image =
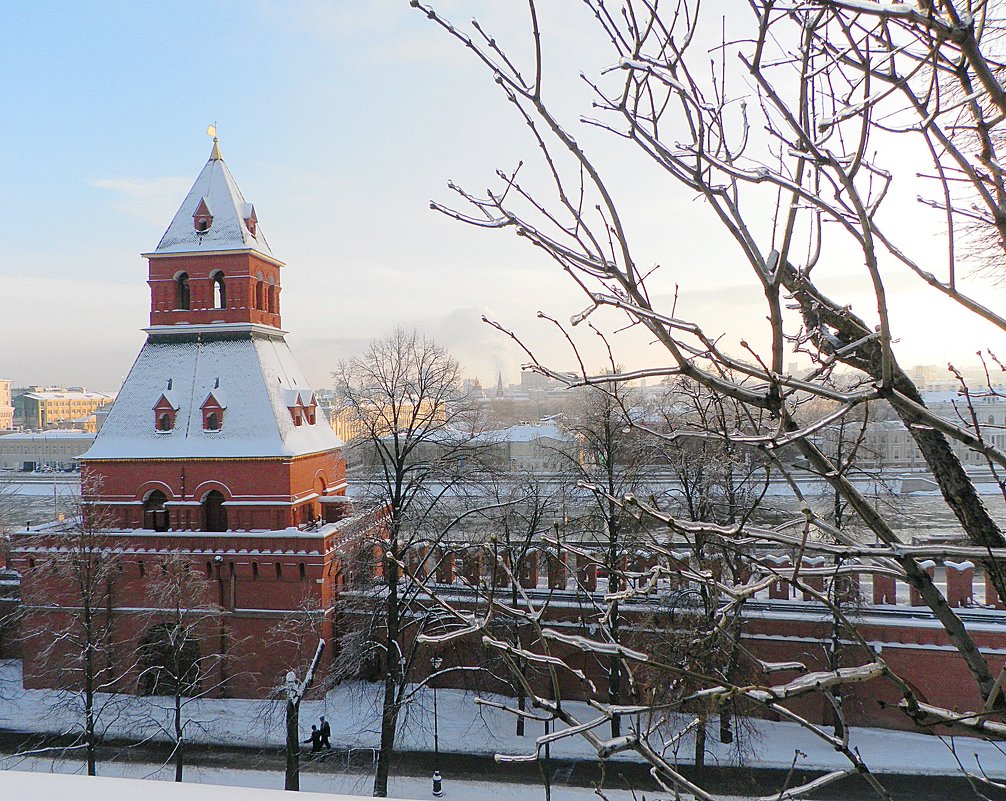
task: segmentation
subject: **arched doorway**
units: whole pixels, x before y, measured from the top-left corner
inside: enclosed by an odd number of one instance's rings
[[[168,510],[164,507],[167,500],[166,494],[159,490],[154,490],[149,494],[144,502],[144,517],[143,528],[150,529],[161,532],[167,531],[169,526]]]
[[[219,491],[213,490],[208,493],[203,501],[204,521],[204,531],[221,532],[228,530],[226,508],[224,505],[225,498]]]

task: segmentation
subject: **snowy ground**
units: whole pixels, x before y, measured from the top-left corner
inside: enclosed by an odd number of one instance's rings
[[[155,787],[104,782],[89,780],[69,783],[21,771],[67,773],[74,769],[72,764],[53,765],[50,760],[41,760],[34,764],[23,764],[9,773],[0,772],[0,797],[7,799],[48,798],[71,798],[75,801],[107,801],[126,797],[133,801],[190,801],[193,792],[190,784],[172,785],[167,771],[152,775],[147,765],[113,765],[104,770],[105,776],[162,780],[162,784]],[[201,784],[197,797],[202,801],[282,801],[285,796],[260,790],[277,789],[277,772],[224,769],[190,768],[185,781]],[[444,801],[478,801],[501,798],[511,801],[544,801],[544,791],[540,785],[506,784],[448,779],[444,785]],[[369,796],[372,790],[370,777],[301,773],[301,790],[310,794],[303,801],[351,801],[345,796]],[[432,799],[430,779],[423,777],[392,777],[389,783],[389,795],[398,799]],[[551,795],[552,801],[601,801],[591,788],[554,787]],[[655,797],[649,794],[634,797],[629,791],[605,792],[608,801],[642,801]],[[238,800],[235,795],[214,786],[255,788],[242,791]],[[751,801],[740,797],[717,796],[722,801]],[[121,789],[121,796],[109,791]]]
[[[536,723],[529,723],[526,738],[516,737],[513,718],[494,709],[476,706],[473,697],[459,691],[439,690],[440,751],[471,754],[516,754],[533,752],[535,737],[543,733]],[[281,747],[284,740],[283,713],[280,704],[243,700],[206,700],[191,703],[187,711],[195,722],[188,734],[192,741],[247,747]],[[946,743],[936,737],[873,729],[853,729],[851,740],[875,772],[951,775],[960,770]],[[338,747],[371,750],[379,743],[376,685],[357,683],[336,688],[323,700],[303,702],[301,713],[302,729],[307,732],[323,713],[333,726],[332,742]],[[750,722],[751,733],[743,738],[747,766],[788,769],[799,750],[798,769],[828,770],[848,767],[841,757],[823,742],[791,723]],[[50,692],[21,690],[21,661],[0,662],[0,729],[47,733],[72,732],[76,722],[73,714]],[[115,717],[107,719],[107,737],[163,740],[158,727],[167,720],[167,711],[154,699],[129,698],[127,706],[114,708]],[[397,745],[402,750],[433,751],[431,690],[422,689],[409,709]],[[958,755],[969,769],[978,770],[978,762],[991,777],[1006,778],[1006,757],[993,744],[969,738],[957,738]],[[571,737],[552,744],[551,756],[560,759],[591,759],[591,750],[583,738]],[[709,737],[710,764],[738,764],[738,752]],[[569,708],[585,721],[591,712],[583,705],[571,704]],[[690,743],[683,744],[679,757],[683,765],[690,761]],[[625,754],[620,759],[632,759],[635,755]]]

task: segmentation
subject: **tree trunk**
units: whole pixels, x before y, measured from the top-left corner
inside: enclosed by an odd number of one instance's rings
[[[381,731],[381,739],[374,785],[373,796],[378,797],[386,797],[391,760],[394,752],[395,737],[397,725],[397,706],[395,702],[396,688],[396,682],[393,672],[393,668],[389,665],[385,679],[385,688],[382,712]]]
[[[695,738],[695,742],[694,761],[697,780],[701,780],[704,774],[706,747],[706,719],[704,714],[699,717],[699,724],[696,729]]]
[[[93,641],[94,637],[89,608],[85,602],[84,614],[85,618],[85,628],[87,639],[85,657],[84,693],[85,715],[84,733],[87,771],[87,775],[96,776],[96,744],[94,715],[95,711],[94,689],[95,683],[95,665]]]
[[[286,707],[286,759],[285,790],[292,791],[299,791],[300,742],[299,737],[299,705],[288,699]]]
[[[85,695],[85,743],[87,775],[92,776],[96,776],[96,750],[94,716],[94,702],[92,693],[89,688]]]
[[[184,758],[184,750],[185,746],[183,737],[182,716],[181,697],[177,693],[175,697],[174,716],[174,724],[176,741],[174,758],[175,770],[174,782],[183,782]]]
[[[399,664],[395,656],[398,652],[397,644],[399,629],[398,564],[396,558],[388,558],[385,563],[385,570],[388,593],[386,601],[386,632],[385,649],[386,659],[384,697],[382,706],[381,737],[373,793],[374,797],[386,797],[390,766],[394,751],[398,712],[397,693]],[[393,548],[390,554],[395,555]]]

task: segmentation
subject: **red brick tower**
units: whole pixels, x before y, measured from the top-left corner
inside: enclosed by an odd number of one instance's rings
[[[155,250],[148,254],[151,309],[147,340],[92,447],[81,460],[85,494],[104,519],[124,528],[182,531],[277,530],[332,516],[323,511],[345,496],[345,467],[341,443],[317,407],[315,396],[289,350],[280,326],[280,261],[273,256],[251,204],[245,202],[215,143],[210,157]]]
[[[113,568],[101,583],[101,613],[127,688],[136,654],[165,631],[155,585],[181,559],[186,575],[200,579],[202,614],[213,618],[213,634],[192,645],[203,655],[217,655],[213,675],[199,679],[215,695],[268,695],[290,668],[290,645],[274,645],[275,626],[292,614],[321,624],[317,631],[328,644],[326,663],[333,653],[333,610],[342,581],[346,554],[377,519],[373,515],[352,516],[347,498],[342,444],[317,406],[315,395],[290,352],[279,324],[280,262],[272,254],[252,207],[241,195],[214,141],[212,154],[149,260],[151,311],[147,339],[90,450],[82,458],[83,517],[13,532],[10,563],[21,576],[24,682],[29,687],[74,686],[80,653],[56,647],[63,641],[51,633],[79,626],[80,603],[72,565],[79,564],[82,543]],[[145,691],[138,675],[136,692]]]

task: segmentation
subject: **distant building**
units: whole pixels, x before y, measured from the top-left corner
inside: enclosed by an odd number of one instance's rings
[[[0,470],[33,471],[46,469],[59,470],[75,470],[78,465],[77,458],[89,449],[94,440],[94,433],[75,430],[60,430],[56,431],[13,433],[0,436]]]
[[[858,450],[857,462],[869,468],[910,469],[929,469],[912,433],[900,419],[887,420],[871,420],[864,424],[848,421],[841,435],[845,442],[839,443],[840,430],[834,426],[821,431],[814,439],[828,453],[837,453],[840,447],[846,451],[855,446]],[[1006,449],[1006,398],[994,392],[975,392],[970,395],[971,408],[966,398],[953,389],[922,392],[925,405],[939,417],[974,432],[972,413],[977,421],[983,441],[999,449]],[[949,445],[964,466],[977,468],[987,466],[986,457],[954,438],[948,438]]]
[[[528,393],[536,391],[555,391],[564,390],[566,387],[563,383],[555,379],[537,372],[526,370],[521,372],[520,379],[520,390]]]
[[[95,427],[94,415],[97,409],[112,400],[112,396],[102,393],[88,391],[83,388],[51,388],[26,392],[19,397],[24,428],[40,431],[56,428],[80,428],[94,432]]]
[[[12,430],[13,426],[14,410],[12,400],[11,381],[7,379],[0,379],[0,431]]]
[[[481,433],[475,443],[486,448],[488,460],[518,469],[537,470],[554,469],[564,453],[574,453],[576,449],[575,440],[570,434],[554,423],[523,423],[504,429]]]

